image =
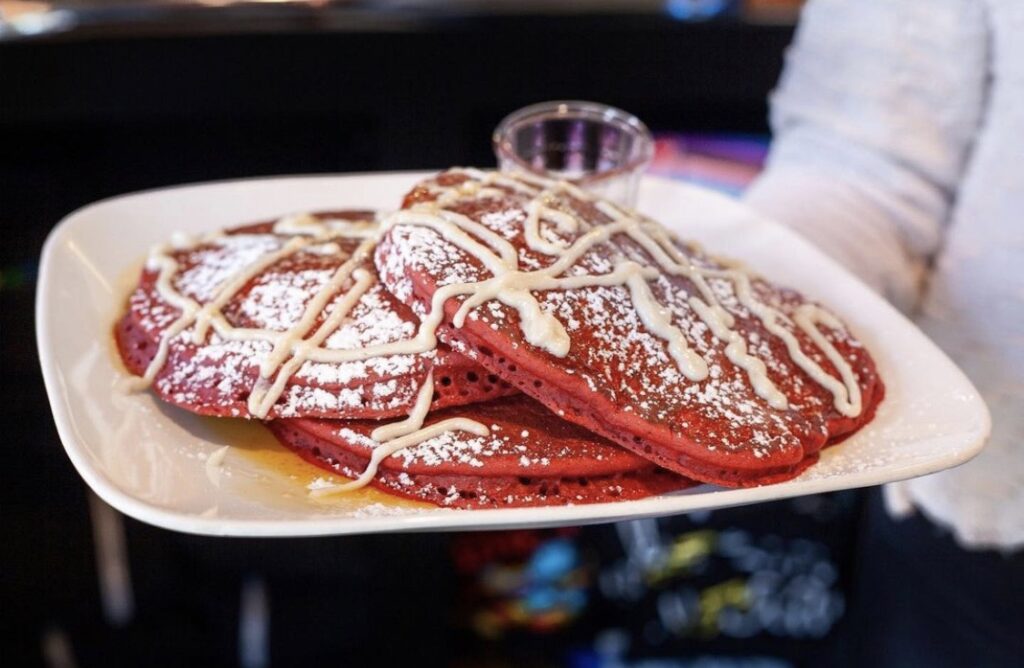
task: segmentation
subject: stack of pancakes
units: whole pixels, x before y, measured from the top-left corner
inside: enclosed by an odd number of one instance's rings
[[[285,447],[352,482],[326,491],[339,494],[365,483],[399,495],[451,507],[502,507],[601,502],[664,493],[699,482],[748,487],[792,478],[817,460],[819,450],[850,435],[871,419],[884,391],[870,355],[834,314],[790,291],[677,239],[655,222],[566,184],[524,175],[452,169],[416,186],[396,212],[335,211],[304,214],[170,243],[154,249],[114,335],[137,388],[149,387],[166,402],[203,415],[263,420]]]

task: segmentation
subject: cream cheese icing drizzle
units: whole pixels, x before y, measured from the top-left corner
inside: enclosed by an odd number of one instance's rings
[[[382,461],[404,449],[415,446],[447,432],[462,431],[481,437],[489,435],[490,431],[487,426],[471,419],[460,417],[446,419],[425,427],[422,426],[428,412],[434,388],[432,371],[419,390],[414,408],[406,419],[379,427],[371,433],[371,438],[379,443],[373,449],[367,468],[355,480],[339,485],[323,486],[310,490],[310,496],[321,497],[359,489],[367,485],[376,475]]]
[[[525,341],[559,358],[568,355],[572,341],[563,323],[541,306],[534,292],[602,286],[625,286],[643,326],[665,342],[669,354],[685,378],[699,382],[708,376],[707,362],[689,346],[686,335],[674,324],[669,310],[658,302],[649,285],[662,271],[690,279],[700,295],[689,298],[688,304],[725,348],[727,358],[746,373],[756,394],[778,410],[787,408],[787,399],[768,376],[766,364],[748,351],[745,339],[733,329],[735,319],[718,302],[706,279],[725,279],[735,284],[737,300],[784,342],[794,363],[833,395],[834,406],[843,416],[857,416],[863,408],[855,371],[817,327],[843,328],[838,319],[820,307],[806,304],[791,318],[755,298],[749,273],[737,266],[715,269],[698,267],[674,246],[668,232],[655,223],[592,196],[573,185],[524,174],[505,174],[466,169],[467,180],[453,187],[432,186],[437,198],[391,214],[382,223],[327,220],[304,214],[282,218],[274,225],[274,233],[293,236],[279,246],[225,279],[205,306],[175,290],[172,281],[179,268],[171,253],[224,239],[223,233],[156,247],[147,264],[160,272],[155,285],[160,296],[182,313],[162,334],[156,354],[143,376],[129,381],[133,390],[149,386],[166,362],[171,341],[192,326],[191,341],[201,343],[212,331],[225,340],[268,340],[274,349],[261,363],[258,380],[247,402],[252,416],[265,418],[286,387],[289,379],[304,362],[346,362],[387,355],[424,353],[435,349],[446,302],[453,297],[465,296],[452,322],[459,328],[473,309],[494,299],[517,311]],[[371,275],[357,266],[369,257],[380,234],[396,225],[413,225],[431,228],[449,242],[476,258],[493,276],[480,282],[452,283],[435,290],[429,310],[413,338],[350,349],[328,349],[321,346],[375,281]],[[341,250],[332,240],[344,237],[362,238],[363,242],[307,305],[299,322],[285,332],[232,327],[221,310],[253,277],[289,255],[304,249],[331,254]],[[531,197],[525,208],[524,238],[529,249],[558,259],[537,271],[520,269],[517,247],[489,227],[445,208],[463,197],[488,198],[505,196],[509,190]],[[563,275],[594,247],[618,234],[626,235],[647,252],[658,268],[617,256],[612,270],[605,274]],[[585,223],[572,214],[547,206],[550,199],[562,193],[593,204],[612,221],[589,229],[571,243],[543,238],[541,223],[547,221],[566,234],[585,229]],[[839,380],[825,371],[802,348],[787,324],[804,331],[840,374]],[[400,422],[380,435],[389,449],[413,433],[397,437]],[[332,302],[334,308],[315,333],[309,333],[321,313]],[[345,284],[351,287],[338,298]]]
[[[156,291],[163,300],[181,311],[180,315],[162,332],[156,353],[142,377],[128,379],[126,390],[140,390],[150,386],[166,362],[171,341],[192,327],[187,339],[200,345],[213,332],[224,340],[258,340],[272,343],[272,351],[260,364],[259,377],[247,400],[249,412],[255,417],[265,418],[283,393],[291,376],[308,360],[317,361],[323,356],[335,362],[365,359],[379,353],[375,350],[361,349],[328,351],[320,346],[337,329],[361,298],[376,282],[374,276],[358,267],[368,259],[375,245],[378,228],[377,222],[321,219],[308,215],[283,217],[273,228],[274,234],[291,235],[276,248],[234,271],[221,282],[210,301],[204,305],[174,289],[173,280],[180,268],[171,253],[207,245],[223,243],[227,236],[220,232],[195,239],[175,238],[171,244],[157,246],[150,253],[146,268],[159,271],[155,284]],[[340,266],[307,304],[299,321],[286,331],[280,332],[259,328],[236,328],[225,319],[222,310],[238,292],[263,271],[300,250],[310,250],[325,254],[339,254],[342,248],[332,241],[346,237],[363,239],[350,258]],[[310,331],[326,308],[332,304],[334,309],[311,336]],[[411,352],[425,352],[433,348],[416,344],[408,347]]]
[[[746,373],[755,393],[775,409],[788,408],[787,398],[769,378],[765,363],[750,353],[742,336],[733,329],[735,318],[720,305],[706,279],[721,278],[734,282],[738,301],[761,320],[766,329],[783,340],[794,363],[832,394],[835,410],[850,418],[859,415],[863,407],[854,369],[819,330],[818,323],[834,329],[843,328],[838,319],[820,307],[806,304],[792,319],[754,297],[750,275],[740,267],[729,264],[725,270],[694,266],[672,243],[666,230],[609,202],[599,200],[569,183],[543,179],[532,175],[491,173],[468,169],[460,171],[470,179],[452,187],[432,186],[437,199],[394,213],[383,221],[386,228],[400,224],[426,226],[478,260],[494,277],[477,282],[448,284],[437,290],[420,334],[433,330],[440,321],[444,302],[455,296],[467,294],[452,323],[461,328],[470,310],[493,299],[517,310],[525,341],[559,358],[567,355],[572,342],[562,322],[542,309],[533,293],[547,290],[616,285],[627,287],[638,316],[648,330],[665,341],[669,353],[683,375],[694,382],[708,377],[707,363],[689,347],[685,334],[674,325],[667,309],[657,301],[646,282],[658,276],[658,270],[620,257],[609,274],[561,276],[590,249],[617,234],[625,234],[649,254],[661,270],[690,279],[702,297],[692,297],[688,303],[717,339],[725,343],[726,358]],[[494,185],[530,196],[524,226],[524,239],[531,250],[559,258],[544,269],[521,271],[515,246],[482,224],[444,209],[462,197],[490,197]],[[592,203],[612,221],[589,229],[569,246],[543,238],[540,223],[550,219],[559,230],[570,232],[581,228],[581,221],[571,214],[549,208],[544,203],[557,192],[564,192],[579,200]],[[798,339],[783,323],[787,323],[803,331],[839,372],[841,381],[828,373],[801,349]]]

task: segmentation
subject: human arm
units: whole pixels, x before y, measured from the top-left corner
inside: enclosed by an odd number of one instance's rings
[[[782,78],[770,102],[774,139],[766,170],[744,196],[749,205],[801,233],[899,306],[909,310],[916,302],[925,270],[938,247],[981,118],[987,83],[985,24],[982,4],[971,0],[812,0],[805,9]]]

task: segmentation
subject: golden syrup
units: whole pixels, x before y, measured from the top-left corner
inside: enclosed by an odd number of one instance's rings
[[[355,510],[368,505],[379,504],[397,508],[432,508],[435,506],[388,494],[371,487],[314,498],[309,496],[308,486],[316,480],[325,481],[332,484],[342,484],[348,481],[344,476],[333,474],[306,461],[280,444],[269,430],[257,421],[252,420],[208,417],[200,419],[209,432],[211,442],[230,446],[232,454],[241,458],[256,470],[258,480],[267,487],[267,492],[275,489],[292,498],[304,500],[316,505]]]

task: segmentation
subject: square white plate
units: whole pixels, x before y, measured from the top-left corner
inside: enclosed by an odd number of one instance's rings
[[[443,529],[461,530],[578,524],[671,514],[878,484],[927,474],[963,463],[979,452],[991,428],[987,409],[969,380],[913,324],[823,254],[781,226],[764,219],[722,195],[654,177],[643,182],[639,208],[688,238],[698,240],[717,253],[742,259],[767,276],[824,302],[852,326],[875,356],[888,393],[874,421],[848,441],[825,451],[820,462],[794,481],[751,489],[731,490],[706,486],[645,500],[565,507],[464,511],[410,506],[373,492],[330,502],[309,499],[304,490],[310,475],[297,458],[274,447],[257,425],[230,426],[162,405],[149,394],[123,395],[113,388],[123,374],[110,333],[149,247],[176,232],[197,233],[301,211],[337,208],[393,208],[422,173],[318,177],[294,177],[213,183],[133,194],[90,205],[66,217],[51,234],[43,251],[36,309],[39,354],[56,425],[71,461],[91,488],[108,503],[134,518],[172,530],[213,535],[290,536]],[[237,446],[211,458],[224,445]]]

